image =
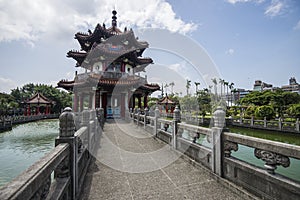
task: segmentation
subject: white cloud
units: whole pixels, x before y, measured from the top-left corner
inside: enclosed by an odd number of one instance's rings
[[[286,2],[285,4],[283,0],[270,0],[272,1],[268,1],[269,6],[267,6],[264,13],[266,16],[273,17],[280,15],[284,12],[284,8],[286,7]],[[260,4],[264,2],[266,2],[266,0],[226,0],[226,2],[227,2],[234,5],[234,4],[241,3],[253,3]]]
[[[297,24],[294,26],[294,30],[300,30],[300,19]]]
[[[13,80],[5,78],[0,77],[0,92],[10,93],[11,91],[11,89],[13,89],[17,87],[16,81],[15,83]]]
[[[197,25],[193,23],[186,23],[176,16],[170,4],[162,0],[146,0],[142,1],[136,0],[131,0],[129,4],[127,1],[119,0],[112,1],[110,0],[96,0],[87,2],[84,0],[67,0],[63,1],[57,0],[4,0],[0,2],[0,41],[24,40],[31,43],[46,38],[52,38],[57,41],[60,40],[70,39],[70,35],[80,30],[93,29],[96,24],[105,22],[108,27],[111,23],[111,11],[116,8],[118,15],[118,22],[123,29],[125,25],[131,27],[151,27],[156,28],[158,27],[185,34],[191,32],[197,28]]]
[[[241,3],[253,2],[257,3],[261,3],[265,1],[266,0],[226,0],[227,2],[232,4]]]
[[[231,48],[227,50],[226,51],[225,53],[229,55],[233,55],[235,51],[233,51],[235,50]]]
[[[273,17],[281,14],[283,10],[284,6],[283,2],[276,0],[272,0],[271,6],[270,4],[266,9],[264,14],[268,16]]]

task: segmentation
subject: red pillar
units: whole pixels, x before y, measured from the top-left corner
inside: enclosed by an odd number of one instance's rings
[[[89,109],[92,109],[93,105],[92,106],[93,102],[93,93],[89,93]]]
[[[28,103],[27,112],[27,116],[31,115],[30,109],[30,105]]]
[[[141,108],[142,106],[141,105],[141,96],[138,96],[138,108],[142,109]]]
[[[102,96],[102,107],[104,111],[104,117],[108,116],[107,115],[107,111],[106,109],[107,103],[107,93],[103,93]]]
[[[73,110],[74,112],[78,112],[78,97],[77,93],[74,93],[73,102]]]
[[[83,93],[79,96],[80,102],[79,101],[80,107],[80,112],[84,111],[83,110],[83,108],[84,104],[83,106],[84,102],[84,94]]]
[[[46,115],[48,115],[48,105],[46,105],[45,112]]]
[[[40,112],[40,106],[38,105],[37,107],[36,114],[39,114]]]
[[[147,102],[148,104],[147,100],[148,102],[147,98],[148,100],[147,96],[148,98],[147,94],[145,94],[144,99],[144,108],[148,107],[148,106]]]
[[[133,93],[132,98],[132,108],[135,109],[135,95]]]
[[[96,90],[95,99],[95,108],[99,108],[100,106],[100,90],[98,90],[100,89]]]
[[[125,93],[121,93],[121,103],[120,101],[121,107],[121,117],[124,118],[125,118]]]

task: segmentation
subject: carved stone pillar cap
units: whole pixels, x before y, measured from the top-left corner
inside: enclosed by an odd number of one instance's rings
[[[66,107],[63,111],[59,118],[59,129],[60,131],[59,136],[62,137],[70,137],[74,136],[75,131],[75,127],[74,114],[72,111],[73,110],[69,107]]]
[[[180,109],[179,108],[177,104],[174,111],[174,116],[173,117],[175,121],[180,121],[181,119]]]
[[[216,110],[213,114],[214,122],[214,126],[216,127],[223,128],[225,123],[225,115],[226,115],[225,111],[223,111],[222,107],[218,106]]]

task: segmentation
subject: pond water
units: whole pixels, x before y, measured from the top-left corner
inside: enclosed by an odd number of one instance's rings
[[[58,120],[40,120],[42,121],[33,122],[20,125],[14,126],[12,130],[6,132],[0,133],[0,187],[10,181],[38,160],[52,149],[54,148],[55,139],[58,135]]]

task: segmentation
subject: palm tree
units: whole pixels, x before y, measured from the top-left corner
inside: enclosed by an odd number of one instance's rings
[[[170,85],[168,86],[171,86],[171,92],[173,95],[173,88],[175,84],[176,83],[172,82],[168,84]]]
[[[226,105],[229,106],[228,99],[228,90],[229,82],[224,81],[223,85],[224,83],[224,94],[225,92],[225,85],[226,87],[226,92],[225,97],[226,95],[225,101],[226,99]],[[227,105],[227,103],[228,103],[228,104]]]
[[[216,96],[217,94],[217,79],[215,78],[213,78],[211,79],[214,84],[214,90]]]
[[[211,90],[213,86],[211,85],[209,85],[209,87],[208,92],[211,93]]]
[[[198,87],[200,84],[200,82],[194,82],[194,83],[196,87],[196,95],[198,91]]]
[[[166,95],[167,97],[167,91],[168,93],[167,89],[169,86],[166,82],[165,87]]]
[[[222,88],[224,83],[224,80],[220,78],[219,77],[219,82],[221,85],[221,93],[220,94],[222,99],[223,91],[222,89],[224,88]]]
[[[231,82],[229,85],[229,88],[231,92],[231,98],[230,96],[231,101],[231,105],[232,107],[233,99],[233,94],[232,96],[233,91],[231,90],[235,87],[233,87],[234,83]]]
[[[185,80],[188,82],[186,82],[187,96],[189,95],[189,89],[191,85],[191,80],[187,80],[189,79]]]

